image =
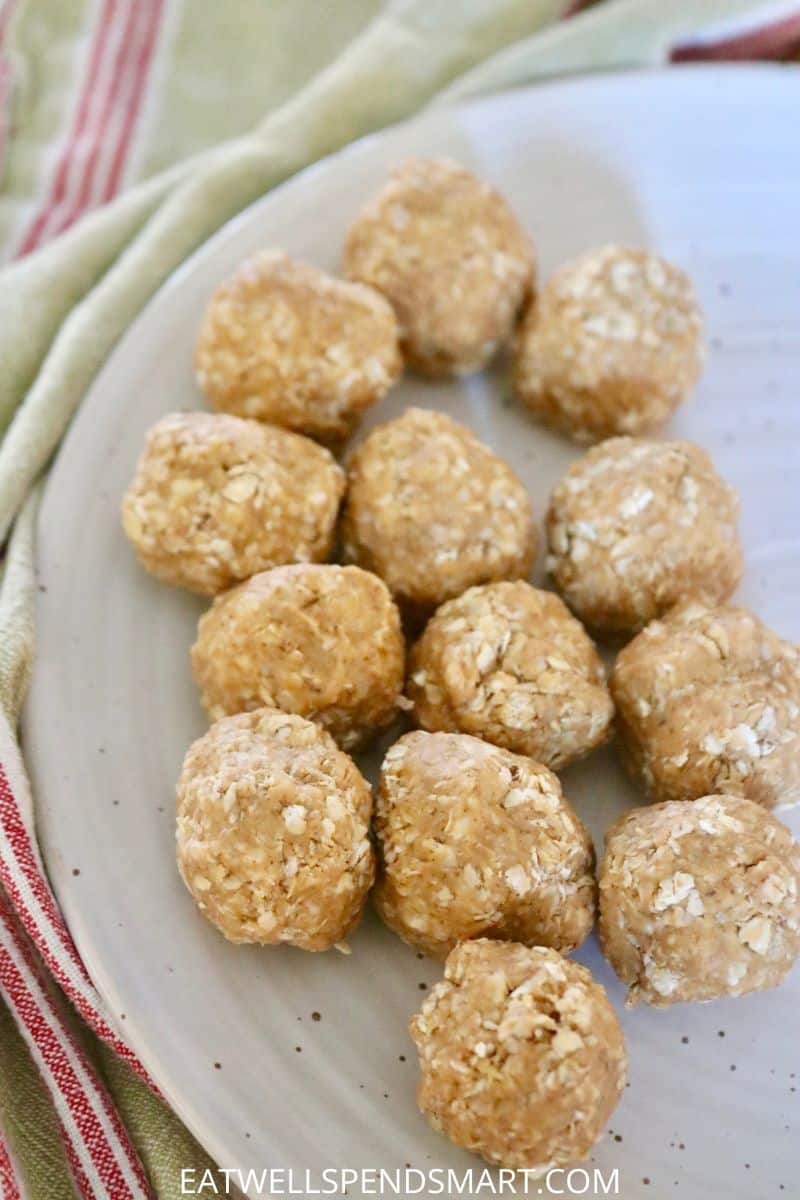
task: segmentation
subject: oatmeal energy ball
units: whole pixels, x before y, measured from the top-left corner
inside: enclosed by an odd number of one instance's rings
[[[586,754],[609,737],[613,712],[601,662],[586,632],[557,596],[518,580],[477,586],[440,606],[411,653],[408,688],[416,722],[424,729],[464,732],[532,758],[555,770]]]
[[[770,808],[800,803],[800,649],[779,638],[747,610],[729,607],[709,608],[689,602],[671,611],[663,620],[650,623],[619,655],[610,680],[618,716],[618,741],[630,773],[644,785],[651,801],[688,800],[714,793],[741,794]]]
[[[685,399],[699,377],[703,359],[701,317],[688,276],[653,253],[611,245],[589,252],[558,270],[543,289],[535,305],[530,306],[518,332],[514,370],[516,395],[540,419],[579,441],[590,442],[621,433],[636,434],[660,424]]]
[[[388,298],[397,314],[403,351],[408,364],[430,376],[468,373],[482,368],[511,333],[519,309],[534,285],[534,258],[530,241],[502,195],[454,161],[411,159],[396,168],[382,191],[363,209],[348,233],[344,254],[345,274],[376,288]]]
[[[497,579],[526,577],[532,566],[536,548],[536,535],[528,493],[508,465],[474,437],[471,431],[440,412],[409,408],[401,417],[374,429],[351,457],[348,470],[349,486],[342,524],[345,557],[380,575],[401,604],[426,616],[436,605],[475,584]]]
[[[195,358],[197,382],[215,408],[287,427],[325,441],[337,442],[349,435],[364,411],[388,391],[401,371],[395,315],[387,301],[373,289],[334,278],[277,250],[266,250],[245,262],[213,295],[200,332]]]
[[[373,820],[382,869],[372,898],[384,922],[410,944],[442,957],[459,941],[481,935],[570,950],[581,944],[592,928],[595,906],[594,856],[590,836],[562,794],[558,779],[544,766],[464,734],[412,732],[403,737],[385,754]]]
[[[377,577],[358,568],[333,565],[295,565],[262,572],[219,598],[200,620],[192,655],[192,671],[211,719],[268,705],[313,719],[329,731],[344,749],[359,746],[376,730],[390,723],[396,713],[404,677],[404,646],[399,615],[385,585]]]
[[[538,1173],[583,1159],[602,1134],[626,1084],[627,1061],[622,1031],[605,992],[585,967],[565,959],[551,949],[481,939],[460,944],[447,959],[444,975],[409,1026],[418,1051],[421,1074],[417,1103],[432,1125],[455,1143],[501,1166]]]
[[[650,442],[623,436],[601,443],[572,465],[552,494],[546,522],[549,554],[546,565],[558,590],[579,618],[602,635],[630,635],[683,599],[701,596],[712,604],[729,598],[742,573],[742,552],[737,533],[738,499],[733,489],[718,476],[706,452],[689,442]]]
[[[711,795],[687,802],[669,802],[630,811],[606,834],[606,848],[600,871],[600,918],[598,930],[603,951],[629,990],[629,1004],[641,999],[658,1007],[682,1001],[702,1001],[769,988],[781,982],[800,952],[800,849],[787,828],[755,802],[733,795]]]
[[[264,708],[217,721],[187,752],[177,790],[177,860],[182,877],[204,915],[232,942],[288,943],[306,950],[324,950],[341,941],[358,922],[375,869],[368,833],[372,792],[352,761],[317,724],[273,709]]]
[[[329,452],[308,439],[277,428],[230,416],[199,413],[170,414],[151,428],[133,480],[125,496],[122,511],[123,527],[144,567],[159,579],[201,594],[214,594],[265,568],[289,562],[326,559],[332,549],[337,512],[344,489],[344,474]]]

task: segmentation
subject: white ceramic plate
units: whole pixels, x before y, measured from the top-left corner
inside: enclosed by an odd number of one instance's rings
[[[248,253],[270,243],[334,270],[348,221],[392,165],[407,154],[450,154],[494,181],[507,193],[537,242],[543,276],[576,252],[611,239],[650,246],[690,269],[708,316],[711,360],[695,396],[669,429],[704,444],[742,494],[747,570],[740,594],[785,636],[800,638],[800,542],[798,538],[800,417],[800,78],[791,70],[723,68],[594,78],[523,91],[432,115],[362,143],[294,179],[231,223],[168,282],[123,340],[95,383],[55,465],[40,518],[39,657],[23,730],[49,872],[85,963],[128,1038],[185,1121],[222,1165],[308,1168],[480,1165],[431,1131],[415,1109],[416,1064],[405,1023],[438,971],[369,918],[353,940],[352,957],[230,946],[197,914],[173,862],[173,787],[184,751],[205,725],[190,678],[187,654],[202,603],[150,580],[137,566],[120,530],[118,507],[148,426],[166,411],[202,405],[191,372],[192,347],[202,310],[213,287]],[[700,1199],[799,1195],[796,1071],[800,1076],[800,977],[775,992],[706,1006],[624,1012],[622,989],[591,942],[578,953],[606,985],[623,1021],[630,1048],[630,1086],[594,1159],[603,1170],[618,1167],[625,1200]],[[577,451],[570,444],[541,430],[510,401],[501,368],[490,375],[437,386],[409,375],[369,419],[393,417],[410,403],[443,408],[467,422],[519,470],[542,517],[548,491]],[[598,840],[612,819],[637,798],[608,752],[565,774],[565,788]]]

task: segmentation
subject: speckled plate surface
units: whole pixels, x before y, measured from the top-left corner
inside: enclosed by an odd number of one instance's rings
[[[582,249],[611,239],[651,246],[689,269],[708,317],[709,366],[692,402],[673,421],[669,432],[703,443],[742,494],[747,571],[739,594],[784,635],[800,639],[800,236],[800,81],[795,70],[722,68],[592,78],[523,91],[429,116],[360,144],[294,179],[229,225],[169,281],[124,339],[98,378],[55,464],[40,517],[39,654],[23,730],[48,868],[79,949],[125,1034],[183,1118],[216,1158],[227,1167],[479,1166],[430,1130],[415,1109],[416,1066],[405,1023],[439,972],[368,917],[352,944],[352,957],[230,946],[202,919],[179,880],[173,861],[173,786],[184,751],[205,725],[190,678],[187,654],[202,603],[156,583],[138,568],[120,530],[118,505],[149,424],[169,410],[203,405],[190,371],[193,340],[209,292],[245,255],[268,243],[335,270],[345,225],[392,164],[409,153],[450,154],[491,179],[507,193],[537,242],[543,274]],[[591,942],[578,953],[606,985],[624,1023],[630,1051],[630,1086],[594,1159],[604,1169],[618,1167],[625,1200],[731,1200],[800,1195],[800,1126],[794,1073],[800,1077],[800,971],[777,992],[704,1006],[622,1012],[623,991]],[[536,426],[509,400],[502,365],[490,374],[439,386],[408,376],[369,419],[386,419],[412,403],[445,409],[468,423],[519,470],[542,517],[548,491],[577,451]],[[564,775],[565,789],[599,841],[614,816],[637,800],[609,750]]]

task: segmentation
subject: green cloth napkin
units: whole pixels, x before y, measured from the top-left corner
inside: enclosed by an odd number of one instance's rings
[[[230,217],[304,166],[368,132],[408,116],[423,107],[568,72],[660,64],[669,45],[715,22],[763,7],[743,0],[608,0],[562,22],[570,0],[189,0],[165,8],[170,25],[136,153],[136,179],[117,200],[88,216],[54,242],[0,271],[0,530],[3,538],[16,522],[0,590],[0,704],[7,719],[16,724],[33,653],[34,487],[101,364],[142,307],[175,268]],[[23,0],[12,16],[4,47],[18,84],[0,202],[0,246],[9,244],[25,213],[63,104],[68,102],[76,51],[94,6],[87,0]],[[50,1105],[11,1018],[0,1004],[0,1125],[31,1200],[63,1200],[74,1195]],[[180,1168],[208,1166],[204,1153],[178,1120],[109,1050],[81,1031],[133,1138],[157,1195],[167,1200],[180,1196]]]

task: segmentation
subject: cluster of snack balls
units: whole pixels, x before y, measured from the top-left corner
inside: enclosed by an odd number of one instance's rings
[[[311,951],[339,945],[360,918],[368,892],[383,921],[409,944],[446,959],[444,976],[410,1024],[421,1062],[420,1106],[455,1143],[506,1166],[543,1170],[584,1156],[602,1131],[625,1083],[623,1035],[606,994],[586,969],[565,957],[597,924],[602,950],[636,999],[658,1006],[739,994],[778,984],[800,951],[800,849],[768,809],[800,799],[800,663],[797,652],[748,612],[724,605],[742,573],[736,497],[699,446],[639,437],[683,401],[702,367],[701,321],[687,276],[652,253],[609,245],[561,268],[537,295],[531,243],[502,196],[452,161],[413,161],[401,166],[355,221],[346,240],[343,281],[270,250],[245,263],[211,298],[196,350],[197,379],[217,413],[169,415],[152,429],[124,504],[124,526],[144,565],[161,579],[216,598],[200,622],[191,664],[213,726],[187,753],[177,790],[177,851],[181,874],[204,915],[234,942],[290,943]],[[536,416],[580,441],[600,441],[573,464],[552,494],[546,519],[547,565],[556,593],[528,584],[538,539],[528,495],[511,468],[454,419],[416,407],[372,431],[341,467],[321,442],[338,445],[397,379],[403,363],[429,376],[478,370],[513,336],[514,392]],[[614,717],[623,760],[654,803],[628,812],[608,833],[597,886],[591,840],[553,773],[611,738]],[[350,755],[403,713],[417,725],[387,750],[375,797]],[[609,681],[585,626],[601,637],[626,638]],[[403,631],[427,623],[407,654]],[[345,565],[326,563],[338,539]]]

